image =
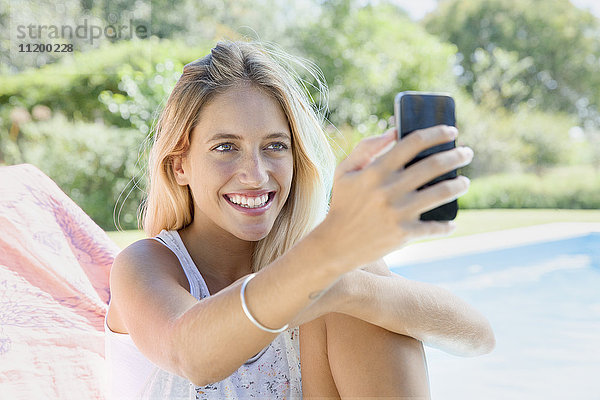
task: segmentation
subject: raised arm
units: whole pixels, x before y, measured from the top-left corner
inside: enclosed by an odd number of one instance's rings
[[[115,307],[132,339],[141,352],[152,362],[166,370],[186,378],[197,385],[202,386],[219,381],[230,375],[245,362],[274,340],[277,334],[260,330],[249,321],[241,307],[240,290],[244,277],[215,294],[198,301],[186,289],[183,281],[173,272],[181,269],[175,255],[158,242],[148,239],[134,243],[116,256],[111,272],[111,307]],[[247,285],[245,295],[247,305],[252,315],[262,324],[273,329],[281,328],[304,308],[314,301],[313,294],[325,291],[344,273],[322,248],[323,239],[316,230],[273,263],[262,269]]]

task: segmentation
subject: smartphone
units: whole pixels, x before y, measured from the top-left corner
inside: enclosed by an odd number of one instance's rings
[[[398,132],[398,141],[414,131],[440,125],[456,126],[455,113],[455,102],[449,94],[427,92],[405,91],[397,94],[394,103],[395,121]],[[430,210],[420,215],[420,220],[427,221],[427,220],[446,221],[455,219],[458,211],[458,203],[456,199],[450,202]],[[421,152],[415,158],[405,165],[405,168],[435,153],[452,149],[456,146],[454,141],[432,147]],[[416,190],[420,190],[446,179],[452,179],[457,177],[457,170],[455,169],[430,181]]]

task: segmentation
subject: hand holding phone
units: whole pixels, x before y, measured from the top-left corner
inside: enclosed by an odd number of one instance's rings
[[[396,94],[394,105],[395,118],[399,141],[416,130],[424,129],[439,125],[456,126],[455,111],[455,104],[453,99],[449,94],[407,91]],[[456,199],[419,215],[421,220],[427,220],[446,221],[455,219],[458,211],[458,203]],[[434,146],[419,153],[415,158],[405,165],[405,168],[433,154],[455,148],[455,141]],[[417,189],[419,190],[435,184],[443,180],[456,178],[458,173],[455,169],[436,178]]]

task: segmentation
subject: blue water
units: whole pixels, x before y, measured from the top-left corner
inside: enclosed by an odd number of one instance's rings
[[[447,288],[471,304],[488,318],[496,335],[497,347],[491,354],[473,358],[456,357],[426,346],[433,399],[600,399],[600,292],[600,233],[591,233],[579,237],[479,253],[474,253],[445,259],[398,267],[390,266],[393,271],[409,279],[433,283]]]

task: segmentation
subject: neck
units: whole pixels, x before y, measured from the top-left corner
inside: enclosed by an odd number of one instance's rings
[[[179,231],[182,241],[203,277],[221,283],[226,286],[234,282],[241,277],[252,272],[251,267],[251,258],[255,243],[240,239],[220,229],[209,231],[205,229],[199,229],[199,225],[193,221],[190,225]]]

